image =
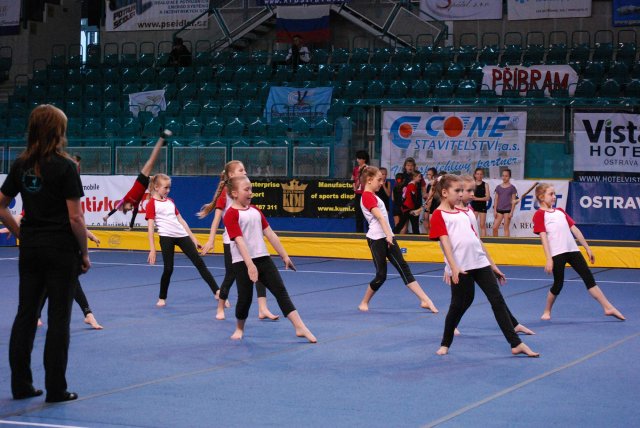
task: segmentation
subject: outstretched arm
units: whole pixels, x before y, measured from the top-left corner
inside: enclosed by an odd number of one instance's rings
[[[578,241],[585,249],[589,258],[589,259],[592,264],[595,263],[595,257],[584,237],[580,230],[579,230],[577,226],[573,225],[570,229],[574,236]]]
[[[294,265],[280,241],[279,238],[271,228],[272,227],[268,227],[262,231],[264,235],[284,262],[285,268],[286,269],[290,268],[295,271],[296,269]]]
[[[179,222],[184,228],[185,230],[188,234],[190,238],[193,242],[195,244],[196,248],[201,248],[200,244],[198,243],[197,239],[184,219],[180,214],[179,215],[178,213],[177,218]]]
[[[215,209],[215,213],[212,222],[210,230],[209,237],[207,241],[203,246],[201,252],[201,256],[206,254],[214,249],[215,242],[215,238],[217,231],[222,215],[222,211],[219,209]]]

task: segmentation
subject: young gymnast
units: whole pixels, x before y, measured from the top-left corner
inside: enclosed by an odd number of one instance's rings
[[[519,337],[514,330],[505,301],[499,289],[498,280],[505,281],[504,275],[488,257],[478,236],[472,229],[468,215],[456,209],[462,197],[463,183],[459,177],[447,173],[436,183],[436,191],[440,196],[441,202],[431,219],[430,239],[438,240],[451,271],[451,284],[452,297],[445,323],[441,346],[436,353],[440,355],[446,355],[452,343],[455,329],[464,314],[473,302],[475,289],[474,282],[478,284],[491,304],[494,315],[503,334],[509,343],[513,355],[524,354],[531,357],[539,357],[538,353],[533,352]]]
[[[473,207],[468,205],[474,200],[475,191],[477,187],[475,178],[468,175],[464,175],[460,177],[463,182],[463,193],[460,202],[455,208],[468,216],[474,234],[475,232],[477,236],[479,229],[477,217],[474,213]],[[515,333],[523,333],[529,335],[534,335],[535,333],[524,325],[520,324],[518,320],[513,316],[508,307],[507,308]],[[451,286],[451,270],[445,259],[445,283]],[[481,241],[482,250],[484,251],[491,265],[495,264],[485,246]],[[506,282],[506,278],[502,273],[497,276],[503,276],[505,280],[502,285]],[[454,334],[459,335],[458,330]]]
[[[402,212],[400,219],[393,229],[393,233],[399,234],[407,231],[406,225],[410,222],[412,230],[412,234],[419,234],[419,219],[421,202],[420,197],[419,186],[423,176],[415,170],[412,174],[411,179],[403,189],[401,213]]]
[[[583,280],[589,293],[602,307],[606,316],[612,316],[621,320],[625,320],[624,316],[610,303],[596,283],[595,279],[577,246],[575,239],[584,247],[591,263],[595,263],[595,257],[584,237],[573,220],[564,210],[554,207],[556,200],[555,188],[547,183],[541,183],[536,187],[535,195],[540,207],[533,216],[534,232],[540,236],[546,259],[546,263],[544,269],[547,274],[553,273],[554,283],[547,295],[546,304],[541,320],[550,320],[552,307],[563,287],[565,266],[568,262],[580,276]]]
[[[79,279],[76,280],[75,288],[74,299],[83,312],[84,318],[84,322],[89,325],[94,329],[99,330],[104,329],[97,321],[90,308],[88,301],[79,281]],[[46,292],[40,306],[40,310],[38,316],[37,326],[40,327],[44,325],[41,319],[41,313],[48,297]],[[87,228],[87,238],[95,243],[99,246],[101,241]],[[19,224],[24,216],[24,210],[22,213],[14,216],[15,221]],[[8,237],[12,234],[7,227],[3,228],[0,228],[0,234],[7,234]]]
[[[103,217],[105,226],[109,217],[117,211],[121,211],[126,214],[128,211],[132,211],[132,217],[128,229],[131,230],[134,226],[136,217],[138,213],[140,203],[143,201],[146,192],[149,186],[150,175],[164,143],[172,134],[168,129],[165,129],[157,141],[147,162],[145,163],[134,184],[128,192],[114,207],[108,214]]]
[[[283,260],[285,268],[296,269],[277,236],[270,227],[262,212],[251,204],[252,192],[252,186],[250,181],[246,176],[241,175],[228,179],[226,186],[227,193],[234,201],[225,214],[224,221],[231,243],[231,249],[233,268],[235,272],[238,291],[238,300],[236,306],[236,313],[237,325],[230,339],[237,340],[243,339],[246,321],[251,304],[253,291],[253,283],[259,280],[266,286],[275,297],[282,312],[290,321],[295,329],[296,336],[305,338],[312,343],[316,343],[317,339],[305,325],[291,300],[280,275],[268,252],[263,237],[267,238],[271,245]]]
[[[192,262],[215,296],[219,289],[216,282],[198,253],[199,244],[186,222],[180,214],[172,199],[168,198],[171,186],[171,178],[164,174],[155,174],[150,181],[150,188],[151,198],[146,208],[146,219],[148,223],[148,233],[150,248],[148,261],[152,266],[156,261],[156,252],[154,238],[154,229],[157,224],[160,245],[163,258],[164,268],[160,284],[159,300],[156,305],[163,308],[166,304],[167,294],[171,276],[173,272],[175,246],[177,245]]]
[[[391,198],[393,202],[393,211],[394,225],[398,224],[402,215],[402,196],[405,184],[404,179],[404,175],[401,173],[397,173],[395,177],[396,181],[392,191],[392,195]]]
[[[201,255],[205,255],[214,248],[215,238],[217,230],[221,220],[232,203],[232,199],[227,197],[227,193],[225,187],[226,182],[231,178],[238,176],[246,176],[246,170],[242,162],[234,160],[226,164],[220,177],[220,181],[213,198],[211,202],[202,206],[200,212],[196,215],[200,218],[204,218],[215,209],[214,217],[212,222],[208,241],[204,244],[201,250]],[[225,315],[224,311],[225,307],[230,307],[228,300],[228,295],[231,287],[236,278],[233,268],[230,246],[231,244],[226,227],[222,235],[223,241],[225,268],[225,276],[220,287],[219,299],[216,318],[220,320],[225,320]],[[272,314],[267,305],[266,290],[265,286],[258,280],[256,287],[259,308],[258,315],[259,319],[277,320],[280,316]]]
[[[387,274],[387,258],[399,273],[404,283],[419,298],[421,307],[430,310],[436,314],[438,310],[413,276],[409,267],[402,255],[400,248],[395,240],[394,235],[389,224],[387,211],[382,201],[375,194],[382,185],[382,175],[376,167],[366,167],[361,174],[364,186],[361,202],[362,209],[369,226],[366,236],[376,270],[376,276],[370,283],[361,302],[358,307],[361,311],[368,311],[370,301],[386,280]]]
[[[480,237],[486,236],[486,220],[487,204],[490,198],[490,188],[488,183],[484,181],[484,170],[481,168],[476,168],[474,172],[474,177],[475,187],[473,197],[471,204],[477,220],[478,220]]]
[[[511,169],[504,169],[501,174],[502,182],[501,184],[497,186],[494,192],[495,198],[493,202],[494,210],[493,236],[496,237],[499,235],[499,228],[504,219],[504,236],[506,237],[510,236],[510,225],[511,217],[514,206],[514,202],[517,198],[517,190],[514,185],[510,182],[511,176]]]

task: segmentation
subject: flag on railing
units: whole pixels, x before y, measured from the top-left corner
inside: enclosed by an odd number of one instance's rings
[[[331,5],[306,5],[304,6],[278,6],[276,11],[277,15],[276,25],[277,35],[277,40],[281,42],[291,42],[293,37],[297,35],[301,37],[306,43],[314,43],[328,41],[330,37],[329,21],[330,9]]]
[[[159,90],[139,92],[129,94],[129,108],[134,117],[137,117],[140,111],[150,111],[153,116],[158,116],[158,112],[166,110],[165,89]]]

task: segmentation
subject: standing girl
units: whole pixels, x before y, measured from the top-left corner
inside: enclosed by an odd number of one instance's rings
[[[536,187],[535,194],[540,206],[533,217],[534,233],[539,234],[546,258],[545,273],[553,273],[554,283],[547,296],[546,304],[541,320],[551,320],[551,310],[556,299],[563,287],[565,266],[568,262],[583,280],[589,293],[603,307],[605,315],[615,317],[621,320],[625,320],[624,316],[608,301],[601,289],[597,286],[594,278],[576,244],[575,239],[584,247],[592,265],[595,261],[595,257],[584,237],[573,220],[564,210],[554,207],[556,200],[555,188],[547,183],[541,183]]]
[[[415,171],[410,181],[403,189],[402,202],[401,210],[402,214],[399,221],[395,226],[393,230],[394,233],[404,233],[407,229],[406,224],[410,222],[413,234],[419,234],[419,217],[421,209],[418,187],[422,178],[421,174]]]
[[[494,209],[493,237],[497,237],[499,234],[498,230],[504,219],[504,236],[506,237],[510,236],[510,231],[509,229],[514,202],[517,198],[517,190],[514,185],[510,182],[511,174],[511,169],[503,169],[501,176],[503,182],[495,188],[495,200],[493,201]]]
[[[474,173],[475,187],[471,207],[472,207],[479,225],[479,229],[480,237],[486,237],[486,221],[487,203],[490,198],[490,191],[489,184],[483,180],[484,178],[484,170],[481,168],[476,168]]]
[[[151,198],[146,208],[146,219],[148,223],[148,232],[150,247],[148,261],[152,266],[156,261],[156,252],[154,238],[154,230],[157,225],[160,244],[164,265],[163,273],[161,278],[159,298],[156,306],[165,307],[170,279],[173,273],[175,245],[177,245],[192,262],[215,296],[219,289],[216,282],[198,253],[197,249],[199,245],[195,237],[187,224],[180,214],[172,199],[168,198],[171,186],[171,178],[164,174],[157,174],[150,179]]]
[[[236,313],[237,325],[231,339],[239,341],[243,337],[246,320],[251,305],[253,290],[253,283],[259,280],[266,286],[275,297],[282,312],[291,322],[297,337],[305,337],[310,343],[316,343],[317,339],[305,325],[290,298],[279,273],[268,252],[263,237],[264,235],[284,262],[285,268],[296,269],[277,236],[272,230],[262,212],[251,204],[252,188],[250,180],[245,176],[240,175],[227,180],[227,193],[234,201],[225,214],[224,221],[231,241],[231,252],[238,290],[238,300],[236,306]]]
[[[387,258],[399,273],[404,283],[419,298],[421,307],[430,310],[434,313],[438,312],[436,307],[420,286],[413,276],[409,267],[402,255],[400,248],[395,240],[389,224],[387,211],[381,200],[375,194],[382,185],[382,176],[377,167],[366,167],[362,174],[362,178],[364,185],[364,190],[361,203],[364,215],[370,226],[366,236],[376,269],[376,276],[370,283],[359,306],[360,311],[368,311],[370,300],[387,279]]]
[[[200,219],[206,217],[211,211],[215,209],[214,217],[211,225],[209,238],[201,250],[201,255],[206,255],[208,251],[213,250],[217,230],[221,220],[232,203],[232,199],[227,197],[225,185],[229,179],[238,176],[247,176],[246,171],[242,162],[234,160],[226,164],[220,177],[220,181],[215,193],[213,199],[209,204],[203,205],[200,211],[197,215]],[[225,320],[224,308],[228,306],[228,296],[231,287],[236,278],[233,268],[231,252],[230,247],[231,243],[226,227],[222,235],[223,241],[225,268],[225,276],[220,287],[219,299],[216,318],[220,320]],[[256,289],[258,297],[259,311],[259,319],[264,319],[277,320],[279,316],[272,314],[267,306],[266,289],[262,283],[258,281],[256,284]]]
[[[473,302],[475,289],[474,282],[478,284],[487,297],[502,333],[510,344],[512,355],[523,354],[532,357],[540,356],[523,343],[514,330],[505,301],[500,291],[497,278],[504,282],[505,276],[488,257],[479,238],[472,229],[468,216],[455,208],[462,198],[463,187],[461,178],[446,173],[436,184],[436,190],[441,198],[441,204],[431,218],[430,239],[438,240],[451,270],[451,284],[452,298],[445,324],[441,346],[437,352],[438,356],[447,354],[453,340],[455,329],[464,314]]]

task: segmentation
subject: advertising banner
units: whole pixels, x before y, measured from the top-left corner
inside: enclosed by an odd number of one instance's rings
[[[613,24],[615,26],[629,26],[640,25],[640,3],[636,0],[613,0],[612,4],[613,12],[612,10]]]
[[[414,157],[419,171],[425,174],[428,168],[434,167],[439,171],[462,174],[472,174],[476,168],[484,168],[488,177],[499,177],[502,170],[506,168],[511,169],[513,179],[520,179],[524,177],[525,144],[526,136],[526,112],[508,112],[503,113],[489,112],[423,112],[385,111],[383,116],[382,131],[382,153],[381,166],[387,167],[391,178],[402,171],[404,160],[408,157]]]
[[[574,177],[576,181],[640,183],[640,115],[621,113],[575,113],[573,127],[574,155]]]
[[[175,31],[182,28],[192,20],[209,9],[209,0],[192,0],[188,1],[170,0],[138,1],[124,0],[106,0],[105,13],[105,31],[157,31],[168,30]],[[188,29],[203,29],[208,27],[208,19],[205,15],[192,24]]]
[[[502,19],[503,8],[502,10],[502,0],[420,0],[420,9],[422,13],[422,17],[427,20],[432,20],[432,17],[438,20],[444,21],[453,20],[471,20],[494,19]]]
[[[20,16],[21,2],[13,0],[0,0],[0,35],[14,35],[19,34],[20,28]]]
[[[528,67],[520,66],[508,67],[504,67],[488,65],[483,67],[483,76],[482,87],[495,90],[497,95],[502,95],[503,88],[512,88],[520,91],[521,95],[525,95],[528,89],[540,89],[544,90],[546,96],[550,96],[550,89],[567,89],[570,96],[573,96],[578,79],[578,75],[574,69],[568,65],[536,65]]]
[[[560,18],[585,17],[590,17],[592,0],[507,0],[508,20],[524,20],[537,19]]]
[[[138,113],[142,111],[150,111],[154,117],[157,117],[160,111],[166,110],[165,89],[159,90],[139,92],[129,94],[129,108],[134,117],[138,117]]]
[[[313,120],[326,116],[330,106],[331,102],[333,87],[304,88],[282,87],[275,86],[270,88],[270,90],[266,104],[265,117],[270,122],[272,118],[276,119],[281,117],[286,118],[293,116],[299,116]]]
[[[586,183],[572,182],[571,188],[570,212],[577,224],[595,224],[629,226],[640,226],[640,186],[636,184],[604,183]]]

